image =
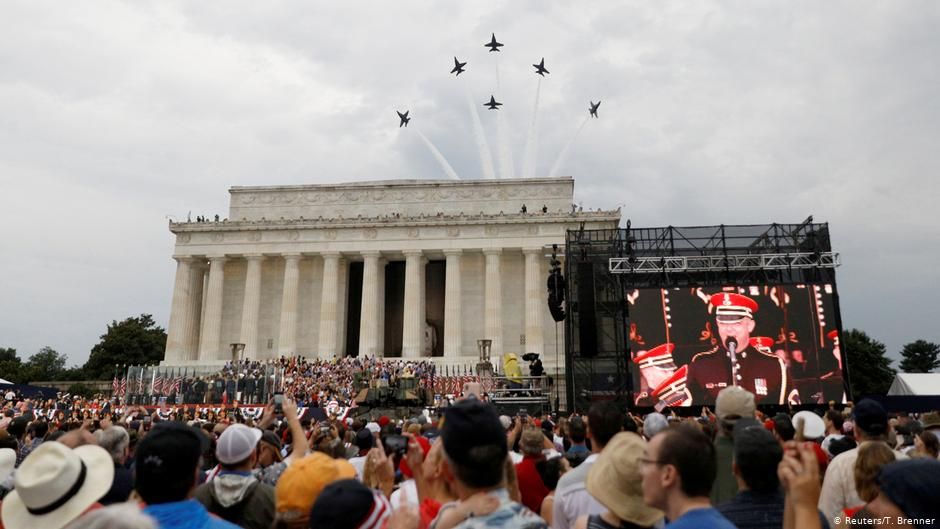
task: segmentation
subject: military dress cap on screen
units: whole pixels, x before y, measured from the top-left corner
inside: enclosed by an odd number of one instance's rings
[[[683,365],[652,391],[652,395],[669,406],[678,406],[689,405],[691,402],[691,395],[687,388],[687,380],[689,369],[688,365]]]
[[[669,367],[674,368],[674,364],[672,354],[675,348],[675,344],[671,343],[665,343],[648,350],[644,353],[636,356],[633,360],[641,370],[648,367],[669,365]]]
[[[710,300],[710,304],[715,307],[716,320],[723,322],[732,322],[747,318],[753,319],[753,313],[758,310],[758,305],[754,300],[747,296],[735,293],[718,293],[711,296]]]
[[[750,346],[756,349],[763,350],[770,350],[774,343],[773,338],[767,337],[752,337],[749,342]]]

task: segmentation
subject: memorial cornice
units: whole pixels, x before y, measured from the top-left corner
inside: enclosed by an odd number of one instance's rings
[[[519,213],[492,215],[481,214],[447,215],[443,214],[403,217],[388,215],[376,217],[339,218],[295,219],[229,220],[215,222],[169,222],[169,228],[172,233],[198,233],[263,230],[264,231],[337,228],[358,228],[442,227],[453,226],[543,224],[590,222],[620,222],[620,209],[579,212],[563,214],[557,213]]]

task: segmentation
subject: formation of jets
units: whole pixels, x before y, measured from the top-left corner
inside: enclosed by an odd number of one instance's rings
[[[498,48],[503,46],[503,44],[496,41],[495,37],[495,33],[493,33],[491,39],[489,43],[484,44],[485,47],[489,47],[491,52],[497,52],[501,51]]]
[[[460,62],[455,56],[454,59],[455,66],[450,73],[455,73],[455,76],[459,76],[459,74],[464,72],[464,66],[466,66],[467,62]]]
[[[590,103],[589,113],[590,111],[590,116],[596,118],[598,117],[597,112],[599,105],[600,107],[601,101],[599,101],[595,104],[592,100]]]
[[[485,47],[489,48],[489,52],[501,52],[499,48],[505,45],[496,40],[495,33],[492,33],[490,42],[484,44]],[[531,65],[536,69],[535,73],[543,77],[550,73],[545,66],[545,60],[543,56],[539,63]],[[454,66],[450,72],[458,76],[465,71],[466,61],[461,63],[455,55],[454,60]],[[598,111],[601,101],[595,102],[589,101],[589,117],[598,118]],[[492,94],[490,100],[483,105],[491,110],[498,110],[498,108],[504,104],[495,100],[495,96]],[[400,119],[399,128],[408,126],[411,118],[408,117],[409,111],[403,113],[396,111]]]
[[[544,77],[545,74],[549,74],[550,72],[544,67],[544,63],[545,61],[543,57],[540,62],[541,63],[531,65],[536,68],[536,72],[535,73],[543,77]]]

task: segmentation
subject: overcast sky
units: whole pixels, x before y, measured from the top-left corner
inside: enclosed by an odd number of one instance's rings
[[[462,179],[484,175],[467,98],[479,105],[497,92],[516,175],[521,177],[537,88],[539,93],[538,157],[533,174],[546,177],[585,119],[589,100],[602,100],[598,119],[586,123],[557,172],[575,177],[576,199],[586,207],[623,208],[635,226],[800,222],[809,215],[831,224],[832,244],[843,255],[838,277],[844,326],[864,329],[896,355],[902,344],[920,338],[940,342],[940,228],[940,170],[940,1],[647,2],[513,2],[102,1],[4,1],[0,33],[0,347],[15,347],[24,359],[46,344],[82,364],[110,321],[148,312],[166,326],[175,268],[167,216],[227,214],[229,186],[447,178],[418,133],[432,141]],[[485,134],[494,156],[499,154],[495,115],[479,106]],[[544,56],[550,75],[540,82],[530,65]],[[448,74],[455,55],[470,64],[458,79]],[[493,32],[505,46],[497,56],[482,46]],[[399,129],[395,110],[411,110],[411,127]]]

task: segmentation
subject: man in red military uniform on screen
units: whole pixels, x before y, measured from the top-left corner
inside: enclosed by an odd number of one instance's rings
[[[787,400],[790,384],[785,362],[765,348],[755,348],[751,341],[751,335],[755,327],[754,314],[758,309],[757,303],[749,297],[734,293],[719,293],[710,297],[710,304],[715,307],[716,327],[720,343],[715,348],[695,355],[689,365],[687,384],[693,403],[713,405],[720,390],[733,385],[740,386],[754,394],[758,404],[784,404]],[[791,401],[796,397],[791,395]]]

